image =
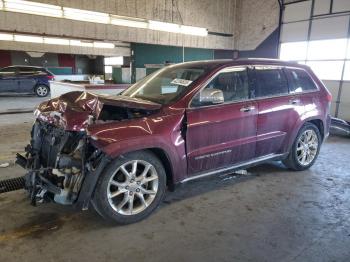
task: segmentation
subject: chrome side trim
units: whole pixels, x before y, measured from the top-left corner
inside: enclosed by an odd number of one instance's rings
[[[238,169],[241,167],[253,165],[258,163],[273,159],[276,159],[285,156],[285,154],[270,154],[265,156],[264,156],[245,162],[235,165],[223,168],[216,170],[211,171],[197,175],[189,177],[181,181],[180,183],[184,183],[189,181],[205,177],[216,174],[221,173],[232,170]]]

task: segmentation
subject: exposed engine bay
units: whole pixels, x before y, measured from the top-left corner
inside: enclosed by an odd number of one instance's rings
[[[52,201],[62,204],[72,204],[77,200],[84,177],[89,170],[95,169],[102,154],[100,151],[94,148],[88,143],[85,132],[67,131],[48,123],[40,121],[36,121],[32,129],[32,136],[31,143],[26,148],[26,156],[17,155],[17,163],[29,171],[25,177],[25,187],[29,192],[32,204],[35,206],[37,202]]]
[[[30,144],[25,149],[25,156],[18,154],[16,162],[28,171],[23,180],[15,181],[6,181],[4,192],[8,186],[18,189],[24,187],[28,192],[33,205],[44,202],[51,201],[66,205],[77,204],[79,208],[86,209],[89,203],[99,176],[111,159],[92,143],[87,131],[87,127],[117,121],[123,121],[148,116],[158,108],[158,104],[142,104],[138,100],[119,97],[109,99],[88,93],[78,92],[73,92],[55,99],[50,100],[41,104],[35,112],[37,119],[32,128]]]

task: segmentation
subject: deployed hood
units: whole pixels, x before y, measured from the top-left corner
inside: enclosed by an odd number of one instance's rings
[[[84,130],[89,125],[97,121],[118,121],[148,115],[160,109],[161,105],[153,102],[124,96],[105,96],[92,94],[87,92],[76,91],[74,92],[70,92],[53,99],[44,102],[39,105],[35,113],[38,119],[58,125],[68,130]]]

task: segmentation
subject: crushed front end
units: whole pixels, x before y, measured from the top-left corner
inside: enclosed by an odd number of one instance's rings
[[[13,188],[18,189],[23,187],[28,191],[32,205],[47,201],[53,201],[57,203],[68,205],[74,205],[82,209],[87,209],[93,194],[98,178],[106,166],[112,159],[102,151],[103,142],[97,143],[96,138],[87,131],[90,127],[102,125],[108,123],[116,123],[146,116],[159,109],[160,105],[136,99],[119,96],[99,96],[89,93],[75,91],[41,103],[35,112],[36,120],[32,128],[30,144],[25,149],[25,155],[17,154],[16,163],[27,170],[26,175],[19,180],[3,181],[4,192],[9,192]],[[0,194],[3,188],[0,180]]]
[[[25,188],[28,192],[30,197],[31,202],[34,206],[39,202],[52,201],[66,205],[78,204],[82,209],[87,208],[92,192],[86,192],[89,187],[89,182],[92,178],[84,179],[88,176],[92,176],[94,172],[101,168],[101,164],[105,166],[108,158],[102,152],[91,145],[84,131],[68,131],[47,122],[37,120],[33,126],[31,134],[31,143],[25,148],[26,153],[25,156],[17,154],[17,158],[16,163],[29,171],[25,176]],[[86,189],[82,191],[83,184]]]

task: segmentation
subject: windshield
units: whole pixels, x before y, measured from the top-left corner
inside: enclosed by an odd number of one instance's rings
[[[205,74],[210,70],[209,65],[203,65],[184,64],[180,65],[170,66],[159,70],[143,79],[130,87],[121,94],[124,96],[138,98],[162,104],[168,104],[176,100],[189,89],[190,85],[200,77]]]

